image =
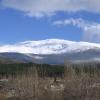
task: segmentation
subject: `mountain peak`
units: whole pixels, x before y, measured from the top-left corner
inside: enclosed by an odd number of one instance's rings
[[[1,53],[4,52],[12,52],[25,53],[40,54],[58,54],[75,52],[79,52],[84,51],[90,49],[100,49],[100,44],[92,43],[84,42],[80,42],[82,41],[78,42],[70,41],[62,39],[48,39],[44,40],[34,41],[29,41],[21,42],[16,44],[10,45],[3,45],[0,47],[0,51]]]

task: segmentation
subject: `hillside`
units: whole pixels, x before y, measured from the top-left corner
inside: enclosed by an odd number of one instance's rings
[[[29,41],[21,42],[16,44],[8,45],[1,45],[0,48],[0,55],[2,60],[2,57],[12,60],[14,60],[20,62],[31,62],[38,63],[55,64],[63,64],[67,61],[74,63],[87,62],[100,62],[100,44],[98,43],[79,42],[70,41],[66,40],[58,39],[46,39],[48,40],[33,41]]]

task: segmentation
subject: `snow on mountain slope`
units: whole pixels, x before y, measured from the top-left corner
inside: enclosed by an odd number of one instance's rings
[[[73,53],[82,52],[87,50],[94,49],[100,50],[100,44],[93,43],[83,42],[74,42],[66,40],[60,39],[46,39],[48,40],[33,41],[27,41],[11,45],[4,45],[0,46],[0,53],[9,52],[25,53],[30,54],[28,53],[35,54],[56,54],[69,53]]]

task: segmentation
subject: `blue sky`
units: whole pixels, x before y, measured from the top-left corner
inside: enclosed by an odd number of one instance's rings
[[[30,40],[37,40],[53,38],[65,39],[73,41],[81,41],[96,42],[100,42],[100,1],[98,0],[73,0],[28,0],[0,0],[0,44],[5,43],[13,43]]]

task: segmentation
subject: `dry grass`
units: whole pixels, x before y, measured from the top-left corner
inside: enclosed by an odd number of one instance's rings
[[[50,78],[43,78],[39,77],[36,70],[34,69],[33,71],[33,68],[30,72],[25,75],[19,76],[16,77],[16,79],[12,79],[10,80],[13,85],[15,92],[14,96],[12,97],[16,100],[62,100],[61,93],[61,91],[52,91],[51,86],[53,83],[52,79]]]
[[[67,70],[67,74],[65,78],[65,87],[64,94],[65,92],[64,97],[64,99],[67,100],[100,100],[100,79],[98,75],[99,74],[95,72],[91,74],[89,73],[83,72],[85,71],[81,69],[79,74],[77,74],[73,68],[69,68],[70,71]]]
[[[90,73],[86,73],[82,67],[77,74],[76,70],[70,66],[66,66],[65,70],[65,74],[63,78],[64,79],[58,78],[57,79],[56,83],[53,78],[47,77],[43,77],[43,78],[38,76],[37,70],[35,68],[28,71],[27,74],[21,75],[16,75],[18,76],[14,77],[15,78],[9,77],[9,83],[10,83],[12,87],[11,91],[10,89],[11,94],[8,93],[5,97],[5,95],[0,93],[0,100],[100,100],[100,77],[99,73],[97,73],[94,69],[94,72]]]

